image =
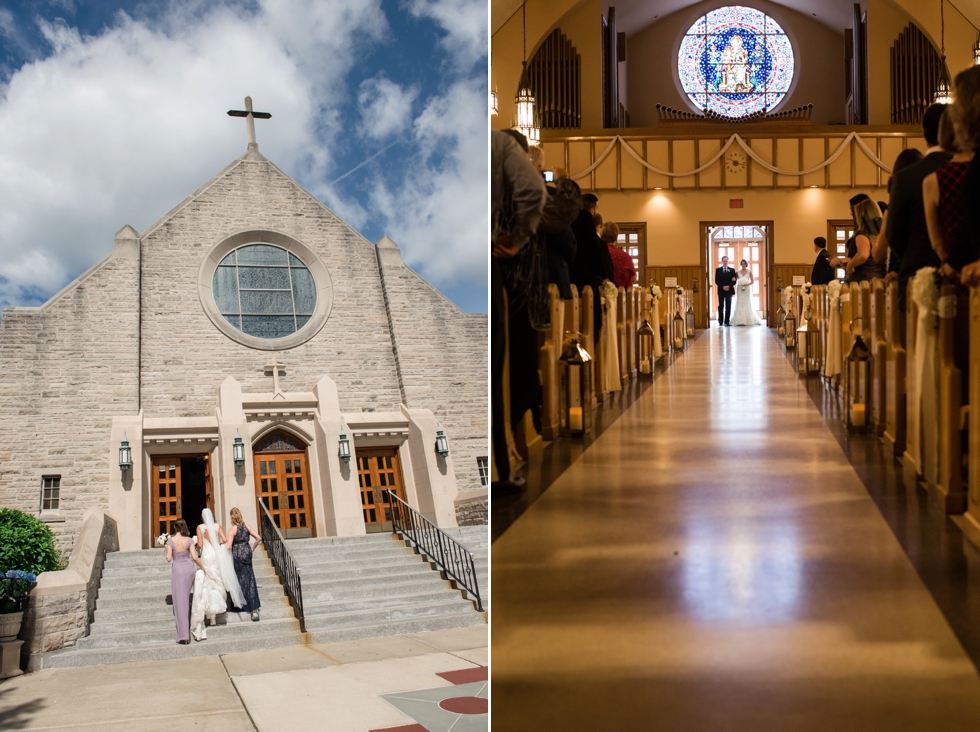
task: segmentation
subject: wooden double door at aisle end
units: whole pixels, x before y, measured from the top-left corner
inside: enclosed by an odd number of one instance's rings
[[[256,499],[263,503],[285,538],[305,538],[315,536],[306,446],[295,437],[283,431],[276,431],[265,437],[253,447]],[[258,519],[261,525],[261,511],[257,506]]]

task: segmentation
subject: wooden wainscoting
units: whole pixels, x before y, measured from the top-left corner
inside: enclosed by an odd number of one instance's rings
[[[676,277],[678,284],[686,290],[692,289],[692,283],[696,282],[698,291],[694,294],[695,328],[704,329],[708,327],[708,284],[706,271],[699,265],[692,265],[688,266],[664,267],[646,267],[643,281],[639,282],[642,286],[648,287],[652,279],[656,279],[658,285],[663,289],[666,277]]]
[[[775,322],[775,316],[780,304],[780,298],[776,291],[782,278],[782,288],[792,286],[794,276],[804,276],[807,283],[812,273],[813,264],[773,264],[770,271],[771,272],[768,284],[769,298],[769,314],[767,321],[770,326]],[[802,314],[798,312],[797,316],[798,320]]]

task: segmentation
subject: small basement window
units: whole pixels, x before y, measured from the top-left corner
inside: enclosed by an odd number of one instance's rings
[[[51,475],[47,476],[42,476],[42,484],[41,511],[55,511],[60,510],[60,475]]]
[[[477,457],[477,463],[480,479],[481,486],[485,486],[489,485],[489,466],[488,457]]]

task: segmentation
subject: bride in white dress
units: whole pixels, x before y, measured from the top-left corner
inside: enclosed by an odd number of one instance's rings
[[[214,626],[216,615],[227,611],[226,591],[230,593],[236,607],[241,607],[244,600],[234,569],[233,558],[224,545],[226,538],[220,525],[215,524],[211,509],[205,509],[202,513],[203,524],[199,525],[197,530],[198,544],[201,548],[200,562],[204,569],[196,570],[193,591],[190,625],[194,640],[201,641],[206,639],[206,619]]]
[[[732,322],[733,326],[747,326],[762,325],[762,321],[753,308],[751,297],[754,280],[751,270],[749,270],[747,261],[743,259],[740,263],[741,267],[738,271],[738,278],[736,284],[736,304]]]

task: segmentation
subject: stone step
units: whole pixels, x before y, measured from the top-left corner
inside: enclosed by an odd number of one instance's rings
[[[174,607],[167,603],[167,598],[170,594],[170,582],[164,589],[140,587],[139,594],[134,594],[133,589],[119,588],[107,593],[99,592],[99,598],[96,602],[96,616],[103,610],[134,612],[147,612],[155,608],[166,606],[170,608]],[[287,602],[281,584],[263,584],[256,581],[259,591],[259,597],[264,605],[268,597],[269,604],[278,604]]]
[[[286,545],[290,551],[307,547],[320,547],[331,548],[341,546],[347,547],[354,546],[380,545],[391,544],[397,541],[391,533],[385,532],[346,537],[322,537],[286,540]]]
[[[166,626],[142,630],[129,630],[113,633],[93,633],[86,637],[78,640],[76,645],[79,649],[110,648],[169,642],[174,642],[175,627],[172,623]],[[217,641],[263,635],[275,635],[299,631],[299,622],[294,618],[278,618],[255,622],[237,623],[207,628],[208,639]]]
[[[307,613],[305,618],[307,630],[369,625],[389,621],[425,616],[472,611],[472,604],[456,595],[453,599],[441,601],[359,611],[321,614],[317,613],[313,614]]]
[[[169,582],[172,571],[171,565],[165,563],[161,566],[133,567],[129,566],[104,568],[102,576],[102,585],[107,582],[126,581],[135,578],[164,578]],[[256,577],[275,575],[275,568],[271,561],[253,562],[253,571]]]
[[[191,645],[178,645],[172,637],[161,643],[149,643],[125,647],[111,648],[79,649],[71,648],[44,654],[43,668],[73,667],[120,663],[176,659],[271,649],[304,644],[302,634],[295,632],[261,635],[220,640],[212,638],[209,628],[209,639],[201,642],[191,641]],[[254,625],[263,625],[261,621]]]
[[[351,569],[326,573],[317,573],[303,574],[301,578],[304,594],[308,589],[312,591],[321,591],[330,587],[335,583],[370,583],[403,582],[413,578],[422,579],[429,576],[431,571],[426,564],[420,563],[404,567]]]
[[[404,554],[402,555],[394,555],[380,560],[372,558],[365,560],[358,559],[354,560],[336,561],[331,558],[323,558],[312,554],[304,561],[295,561],[303,577],[313,574],[328,574],[353,570],[379,570],[398,567],[409,567],[419,565],[420,557],[413,554]]]
[[[377,597],[376,596],[354,599],[326,601],[312,600],[304,596],[304,610],[307,617],[365,610],[377,610],[385,608],[397,608],[412,605],[421,605],[445,601],[447,597],[444,587],[439,587],[435,591]]]
[[[469,610],[464,612],[391,620],[387,622],[351,627],[342,627],[319,629],[308,629],[308,635],[311,643],[327,643],[403,634],[458,628],[486,624],[482,614]]]
[[[91,634],[119,632],[129,629],[149,628],[161,623],[168,627],[174,624],[173,606],[161,604],[145,608],[128,607],[96,610],[91,628]],[[270,597],[268,602],[262,598],[262,618],[288,618],[295,617],[295,613],[287,598]],[[249,614],[230,609],[224,614],[218,616],[219,624],[230,624],[238,622],[250,622]]]
[[[161,549],[153,549],[130,551],[110,552],[106,554],[105,563],[106,567],[134,566],[138,567],[154,565],[169,566],[166,560],[165,551]],[[268,560],[268,555],[261,544],[253,553],[253,563],[262,560]]]
[[[117,597],[121,594],[128,595],[170,595],[170,577],[138,577],[124,582],[117,579],[107,583],[99,589],[99,599],[106,597]],[[261,594],[263,587],[267,590],[272,590],[280,586],[279,577],[274,575],[256,575],[255,582]]]
[[[373,558],[382,561],[390,557],[410,555],[414,552],[403,543],[391,541],[381,545],[368,545],[361,547],[346,547],[326,548],[313,546],[298,548],[289,543],[285,544],[289,555],[298,561],[314,557],[319,559],[332,561],[369,560]]]
[[[410,578],[410,581],[401,581],[389,583],[376,583],[360,581],[332,583],[329,587],[325,588],[303,585],[303,592],[304,602],[325,602],[374,597],[410,594],[415,591],[445,591],[449,585],[434,572],[429,572],[427,576],[423,576],[418,579]]]

